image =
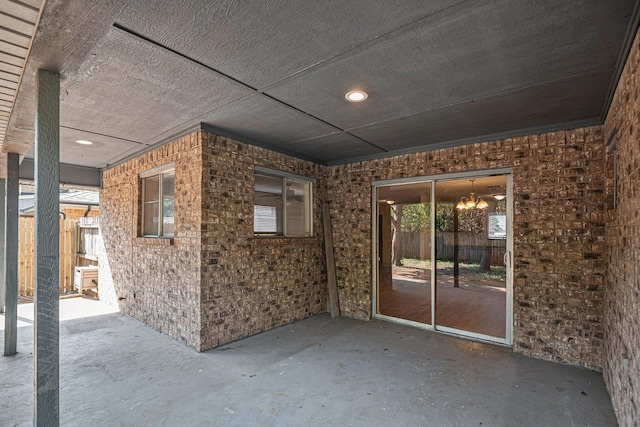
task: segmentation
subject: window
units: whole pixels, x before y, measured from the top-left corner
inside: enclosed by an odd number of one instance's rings
[[[142,210],[141,233],[144,236],[161,237],[174,237],[174,191],[175,171],[172,163],[140,174],[142,191]]]
[[[312,187],[313,179],[260,167],[256,167],[254,177],[254,235],[268,235],[294,237],[307,237],[312,235],[311,205],[312,197]]]
[[[617,170],[618,164],[618,160],[616,146],[616,130],[614,130],[611,135],[606,146],[606,186],[605,190],[607,210],[614,210],[617,208],[618,198],[617,190],[618,178]]]
[[[488,228],[487,226],[488,238],[490,240],[503,240],[507,238],[507,215],[503,213],[489,213],[488,216]]]

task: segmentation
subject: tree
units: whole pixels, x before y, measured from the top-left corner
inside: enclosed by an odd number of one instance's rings
[[[458,212],[458,232],[481,233],[485,231],[486,213],[486,209],[463,209]],[[436,230],[442,232],[453,232],[454,225],[453,222],[454,211],[456,208],[453,203],[437,204],[436,223]]]
[[[402,221],[400,228],[401,232],[411,232],[415,233],[420,232],[427,232],[430,230],[431,212],[430,204],[426,203],[420,203],[416,204],[407,204],[403,206]]]
[[[429,203],[403,204],[402,217],[402,221],[400,225],[400,230],[404,232],[429,232],[431,229],[431,206]],[[485,214],[483,210],[477,210],[463,210],[459,212],[459,231],[479,233],[484,231]],[[440,203],[436,205],[435,230],[441,232],[453,232],[453,220],[455,205],[451,203]]]
[[[402,266],[401,239],[402,239],[400,231],[401,229],[403,217],[403,205],[401,204],[391,205],[391,221],[393,226],[392,249],[392,261],[393,265],[398,266]]]

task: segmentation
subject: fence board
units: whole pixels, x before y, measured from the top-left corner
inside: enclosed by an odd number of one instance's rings
[[[74,264],[75,251],[74,244],[74,235],[75,221],[73,220],[68,219],[61,221],[60,232],[60,247],[59,251],[60,261],[60,292],[63,293],[69,292],[73,290]]]
[[[65,240],[64,239],[64,228],[61,226],[59,228],[59,272],[58,270],[59,278],[59,292],[62,293],[64,292],[64,256],[63,256]],[[60,221],[60,225],[62,225],[63,221]]]
[[[19,217],[19,262],[18,269],[19,295],[24,296],[32,296],[34,292],[34,232],[35,222],[33,217]],[[59,283],[60,293],[65,293],[73,290],[75,250],[74,241],[74,236],[75,220],[60,220],[60,229],[59,234],[60,250],[59,254],[60,260]]]
[[[479,263],[485,253],[486,249],[490,248],[489,253],[491,256],[490,264],[494,265],[501,265],[506,248],[506,240],[491,240],[487,239],[485,234],[477,233],[467,233],[461,232],[459,235],[459,250],[461,262]],[[401,245],[402,257],[425,260],[430,259],[430,233],[422,233],[402,232]],[[436,252],[438,260],[453,261],[454,245],[453,232],[438,232],[436,235]]]
[[[33,295],[33,273],[34,251],[34,218],[30,217],[20,217],[18,229],[19,231],[18,244],[18,279],[19,295],[23,296],[28,295]]]

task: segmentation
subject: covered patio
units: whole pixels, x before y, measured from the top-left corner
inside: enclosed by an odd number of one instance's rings
[[[337,318],[322,314],[198,354],[178,342],[121,313],[109,313],[64,320],[60,323],[60,424],[67,426],[178,426],[228,425],[233,426],[361,426],[411,425],[416,426],[560,426],[575,425],[608,426],[617,424],[601,374],[584,369],[513,354],[509,349],[464,340],[387,322]],[[26,322],[19,330],[19,354],[10,358],[0,358],[0,376],[6,380],[0,392],[0,425],[31,426],[33,409],[31,398],[33,377],[33,328]],[[77,299],[61,301],[61,314],[70,312],[101,313],[100,302]]]
[[[638,425],[640,418],[640,277],[639,153],[640,105],[640,0],[512,2],[425,1],[299,2],[165,0],[0,0],[0,262],[0,312],[4,311],[4,356],[0,362],[0,425],[249,425]],[[391,230],[378,207],[401,202],[401,198],[377,197],[378,188],[429,183],[430,207],[413,233],[430,231],[432,273],[439,259],[460,267],[461,216],[437,213],[440,202],[487,210],[481,225],[464,231],[483,235],[466,246],[484,251],[483,268],[491,264],[492,219],[504,226],[499,259],[505,286],[484,286],[487,299],[500,295],[501,312],[498,317],[462,282],[454,305],[443,307],[458,318],[454,323],[438,313],[438,275],[432,274],[431,325],[438,334],[402,325],[403,317],[391,312],[386,324],[377,306],[380,237]],[[89,309],[90,317],[64,318],[64,306],[86,301],[59,301],[59,187],[99,189],[101,247],[95,252],[100,300],[119,313]],[[19,184],[34,184],[34,307],[17,306]],[[438,232],[451,233],[453,259],[436,258]],[[500,332],[478,331],[462,323],[490,323],[473,311],[498,321]],[[395,305],[405,310],[426,302],[410,296]],[[452,330],[478,342],[460,341]]]

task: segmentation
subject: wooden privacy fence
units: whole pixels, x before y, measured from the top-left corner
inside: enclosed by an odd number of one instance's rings
[[[429,260],[431,257],[431,234],[428,232],[401,232],[401,252],[402,258],[407,258],[423,260]]]
[[[470,233],[462,232],[458,234],[459,244],[459,252],[461,262],[475,263],[480,263],[484,255],[489,253],[491,257],[490,263],[493,265],[501,265],[506,248],[506,244],[505,240],[488,240],[485,233]],[[402,257],[425,260],[430,259],[431,254],[430,233],[426,232],[421,233],[417,232],[402,232],[401,245]],[[454,253],[454,232],[438,232],[436,235],[436,252],[438,260],[447,261],[453,261]],[[486,248],[491,248],[488,252]]]
[[[35,270],[34,253],[34,241],[35,223],[33,217],[19,217],[18,279],[19,295],[24,296],[30,296],[34,294],[34,274]],[[59,279],[60,293],[66,293],[73,290],[75,251],[75,220],[70,219],[66,220],[60,220],[59,243],[59,254],[60,260]]]

